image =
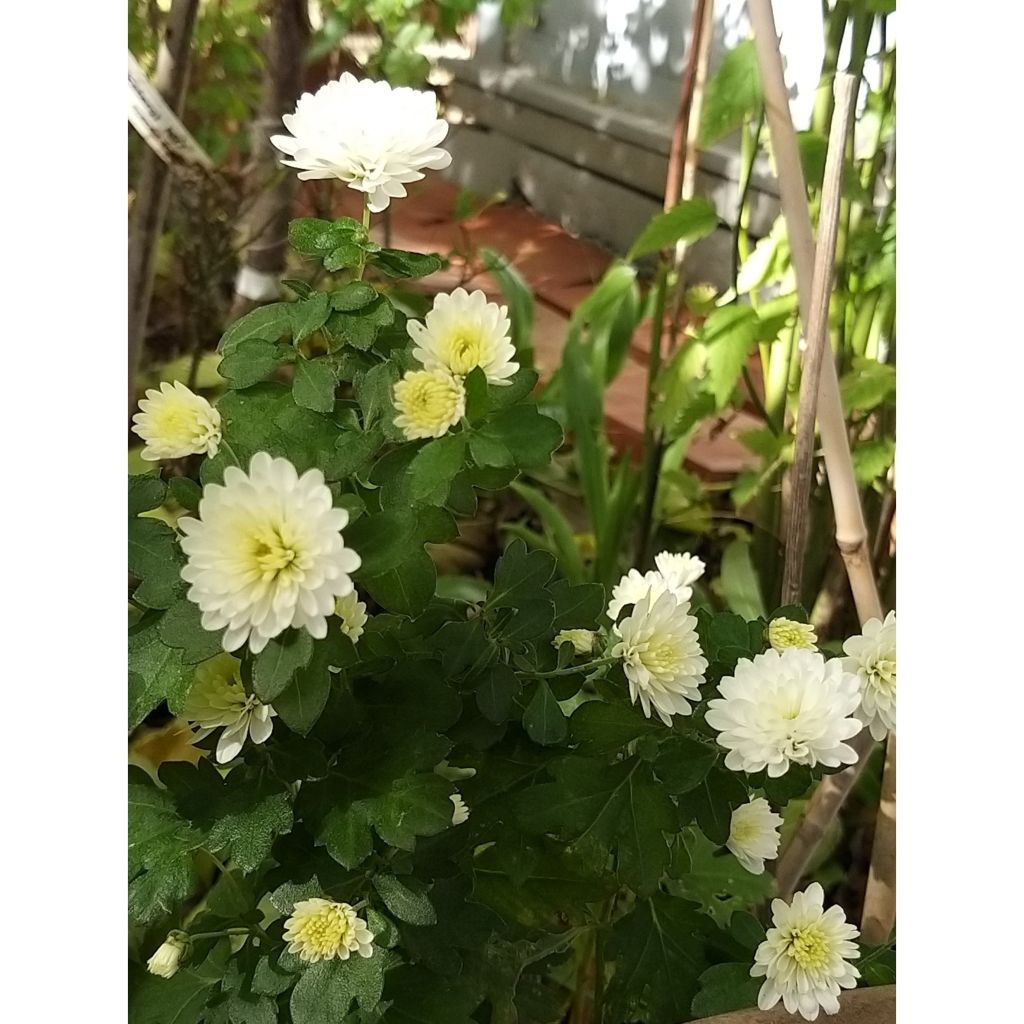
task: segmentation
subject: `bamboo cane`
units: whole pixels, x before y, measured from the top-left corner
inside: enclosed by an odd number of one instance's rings
[[[782,209],[787,225],[797,283],[799,306],[804,324],[809,323],[812,304],[812,284],[814,273],[814,242],[802,168],[788,100],[771,0],[749,0],[748,7],[752,23],[768,122],[776,165]],[[871,566],[868,539],[853,468],[834,359],[824,359],[819,383],[818,421],[836,524],[836,540],[845,564],[860,622],[883,615]],[[790,895],[861,771],[874,744],[865,729],[851,744],[860,757],[855,765],[820,782],[793,840],[779,862],[776,877],[781,895]]]
[[[790,500],[781,601],[784,605],[800,603],[802,595],[803,567],[807,543],[816,433],[815,429],[821,368],[829,341],[829,302],[832,289],[841,200],[845,144],[853,112],[857,82],[852,76],[840,73],[835,76],[835,98],[823,181],[819,230],[811,290],[811,307],[806,323],[806,344],[800,389],[794,459],[790,474]]]
[[[143,155],[139,181],[136,193],[129,246],[128,302],[128,411],[130,416],[135,403],[135,380],[140,363],[153,284],[156,248],[163,228],[169,202],[170,168],[153,150],[147,147]],[[154,83],[170,108],[180,117],[183,108],[189,73],[191,43],[200,0],[174,0],[158,55]]]

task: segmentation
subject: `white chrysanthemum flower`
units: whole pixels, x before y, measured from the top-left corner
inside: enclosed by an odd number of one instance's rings
[[[655,559],[657,569],[642,574],[636,569],[629,570],[612,589],[612,597],[606,613],[613,622],[625,607],[636,604],[646,596],[656,600],[662,593],[673,593],[678,603],[689,602],[692,597],[692,584],[703,574],[705,567],[703,561],[689,554],[680,554],[663,551]]]
[[[145,398],[139,402],[140,412],[133,416],[133,431],[146,443],[140,457],[149,461],[182,458],[194,454],[216,455],[221,439],[221,415],[205,398],[194,393],[178,381],[172,383],[161,382],[160,390],[148,389]]]
[[[860,935],[858,929],[847,922],[843,910],[837,906],[823,910],[823,891],[820,884],[812,883],[807,889],[794,895],[791,904],[777,898],[772,902],[773,924],[755,953],[755,961],[750,971],[752,977],[766,977],[758,995],[758,1006],[763,1011],[770,1009],[781,999],[787,1012],[800,1014],[805,1020],[814,1021],[822,1008],[828,1016],[838,1013],[840,990],[854,988],[861,973],[849,961],[860,957],[860,951],[854,940]]]
[[[461,380],[442,370],[409,371],[394,386],[394,405],[399,414],[395,419],[395,424],[409,440],[442,436],[461,419],[465,411],[465,391]]]
[[[412,353],[427,370],[442,369],[462,378],[479,366],[490,384],[507,385],[520,366],[514,361],[515,349],[510,337],[511,326],[506,307],[487,301],[484,292],[477,290],[471,293],[460,287],[449,294],[438,294],[423,323],[411,319],[407,324],[407,332],[417,346]]]
[[[705,721],[719,732],[718,742],[729,751],[724,762],[728,769],[752,773],[767,768],[769,777],[783,776],[792,763],[835,767],[856,762],[857,754],[845,741],[860,732],[861,725],[853,716],[859,702],[857,678],[845,671],[839,658],[826,662],[821,653],[791,648],[780,653],[770,650],[750,659],[739,659],[733,676],[723,678],[717,687],[721,697],[709,701]]]
[[[652,705],[664,724],[671,726],[672,714],[688,715],[691,711],[690,701],[698,702],[708,662],[703,656],[696,632],[697,618],[689,614],[689,603],[680,603],[668,592],[655,599],[649,595],[639,601],[631,614],[613,628],[620,641],[611,649],[611,656],[622,658],[633,704],[639,699],[645,716],[650,718]]]
[[[452,825],[457,826],[467,821],[470,815],[469,809],[460,794],[457,792],[449,797],[453,805]]]
[[[357,593],[353,590],[348,594],[337,599],[335,603],[335,614],[340,620],[340,631],[351,640],[353,644],[357,643],[363,632],[368,619],[365,603],[359,601]]]
[[[354,189],[368,194],[368,209],[376,213],[388,208],[391,199],[408,195],[404,185],[424,178],[423,169],[444,170],[452,161],[449,153],[438,147],[448,133],[448,122],[438,117],[434,92],[394,87],[383,81],[358,80],[346,71],[337,81],[327,83],[314,93],[300,96],[294,113],[283,116],[283,125],[292,134],[271,136],[271,143],[290,158],[281,163],[299,169],[299,180],[338,178]]]
[[[590,630],[582,629],[568,629],[559,631],[551,643],[557,650],[563,643],[568,642],[572,644],[575,654],[580,655],[588,655],[592,653],[596,639],[596,633]]]
[[[818,638],[812,625],[780,617],[770,621],[767,631],[768,642],[775,651],[780,652],[788,648],[815,650]]]
[[[193,685],[183,710],[183,717],[197,727],[196,740],[201,740],[219,728],[224,728],[216,748],[216,761],[226,763],[238,756],[248,738],[260,745],[270,737],[273,727],[272,718],[277,715],[271,705],[265,704],[246,692],[240,676],[240,661],[229,654],[222,654],[209,659],[197,666]]]
[[[772,811],[767,799],[758,797],[732,811],[730,833],[726,845],[745,869],[754,874],[763,874],[765,861],[777,858],[781,838],[779,831],[784,819]]]
[[[315,638],[323,638],[337,598],[351,593],[353,586],[349,574],[360,567],[360,556],[345,546],[341,531],[348,524],[348,511],[333,507],[333,499],[320,470],[312,469],[299,476],[290,461],[261,452],[252,456],[248,474],[236,466],[225,469],[223,485],[207,485],[199,506],[199,519],[182,518],[178,525],[185,535],[180,544],[189,559],[180,576],[191,584],[187,597],[201,608],[203,628],[213,631],[224,629],[223,648],[231,652],[248,641],[251,652],[259,653],[271,639],[290,627],[307,629]]]
[[[354,951],[364,958],[370,958],[373,953],[373,936],[366,923],[349,904],[318,898],[311,898],[295,903],[291,916],[285,922],[284,939],[289,943],[288,951],[299,955],[302,960],[312,963],[334,959],[347,960]]]
[[[864,624],[862,634],[848,639],[842,647],[847,657],[842,658],[845,669],[857,676],[860,687],[861,705],[856,714],[877,741],[882,739],[896,726],[896,626],[895,611],[890,611],[884,621],[872,619]]]
[[[147,962],[147,969],[150,973],[165,979],[169,979],[177,973],[190,948],[190,938],[185,932],[175,930],[169,933],[164,941]]]
[[[690,586],[703,575],[706,567],[704,562],[700,558],[688,553],[674,553],[663,551],[655,557],[656,568],[675,590]]]

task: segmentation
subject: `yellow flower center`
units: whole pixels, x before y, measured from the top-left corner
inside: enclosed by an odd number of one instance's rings
[[[678,645],[673,637],[662,637],[649,642],[643,654],[641,659],[645,667],[653,674],[672,673],[677,668],[680,660],[680,653]]]
[[[326,958],[331,956],[344,947],[351,928],[347,915],[340,907],[332,905],[322,908],[302,921],[294,940],[300,943],[306,950]]]
[[[176,397],[160,402],[152,414],[153,418],[152,433],[156,436],[180,444],[188,444],[200,440],[209,432],[206,424],[201,423],[194,407],[189,403],[182,401]]]
[[[896,686],[896,663],[894,658],[880,658],[874,665],[872,670],[873,682],[878,689],[891,696],[895,694]]]
[[[481,364],[483,355],[482,339],[478,330],[468,327],[462,327],[444,341],[445,355],[445,362],[454,374],[465,375]]]
[[[788,953],[797,964],[806,969],[812,970],[824,968],[828,963],[831,953],[831,948],[827,939],[817,927],[813,925],[803,929],[796,929],[788,936]]]
[[[301,575],[300,553],[294,533],[286,523],[265,523],[255,528],[248,538],[248,557],[253,567],[265,581],[269,582],[283,576]]]
[[[461,394],[461,384],[445,372],[418,371],[409,374],[395,385],[394,396],[396,408],[422,436],[428,436],[446,429],[456,420]]]

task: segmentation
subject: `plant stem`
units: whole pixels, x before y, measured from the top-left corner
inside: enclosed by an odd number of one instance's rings
[[[362,213],[362,226],[369,232],[371,220],[371,214],[369,208],[369,196],[364,193]],[[359,263],[356,269],[355,280],[362,280],[365,269],[367,254],[362,250]]]
[[[255,927],[242,927],[232,928],[216,931],[193,933],[189,935],[189,939],[194,941],[205,939],[218,938],[228,936],[258,934],[262,937],[269,938],[263,930]]]
[[[667,259],[661,258],[656,279],[650,351],[648,361],[644,424],[644,492],[635,562],[639,566],[646,565],[654,529],[655,510],[662,445],[661,431],[654,426],[653,419],[657,378],[660,371],[662,342],[665,314],[669,268]]]
[[[836,99],[828,146],[823,186],[817,248],[814,263],[809,318],[805,326],[807,341],[800,392],[794,460],[791,472],[791,497],[788,518],[781,600],[783,605],[800,603],[802,595],[803,570],[808,536],[812,479],[814,467],[815,425],[821,366],[828,348],[828,328],[829,300],[832,286],[842,184],[845,142],[853,114],[853,102],[856,92],[856,80],[847,74],[837,74],[835,81]]]
[[[562,669],[558,669],[542,672],[529,672],[530,676],[536,678],[548,678],[568,675],[579,674],[586,671],[615,663],[618,659],[610,657],[606,657],[578,666],[570,666]]]

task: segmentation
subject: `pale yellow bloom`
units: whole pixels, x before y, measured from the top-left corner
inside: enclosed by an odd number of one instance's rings
[[[427,370],[441,369],[461,377],[478,367],[483,370],[489,383],[506,386],[520,365],[514,361],[515,349],[510,337],[511,326],[506,307],[489,302],[480,289],[468,294],[464,288],[457,288],[452,293],[436,295],[432,309],[425,316],[424,323],[409,320],[406,330],[417,346],[412,353]]]
[[[453,806],[452,825],[456,826],[461,824],[468,820],[469,816],[469,810],[460,793],[456,793],[449,796]]]
[[[317,640],[327,635],[327,616],[334,612],[336,599],[353,591],[350,574],[360,567],[359,555],[345,545],[341,531],[349,521],[348,510],[333,507],[333,497],[320,470],[311,468],[300,476],[290,461],[261,452],[251,457],[248,474],[235,465],[224,470],[224,485],[206,485],[196,518],[184,517],[177,524],[184,535],[180,545],[189,559],[180,576],[191,584],[187,597],[201,609],[203,629],[223,632],[223,649],[233,652],[247,642],[252,653],[259,654],[270,640],[289,628],[306,629]]]
[[[147,389],[145,398],[139,402],[140,412],[133,417],[133,431],[146,443],[140,457],[149,461],[179,458],[194,454],[216,455],[221,439],[221,414],[203,397],[194,393],[178,381],[161,383],[159,390]]]
[[[340,620],[340,631],[355,644],[364,632],[364,628],[368,620],[365,603],[359,601],[357,594],[354,590],[350,593],[337,599],[335,603],[335,614]]]
[[[859,935],[857,928],[847,922],[843,910],[836,905],[824,910],[822,886],[814,882],[802,892],[795,893],[790,904],[778,898],[771,903],[773,925],[756,951],[750,976],[766,978],[758,994],[758,1007],[763,1011],[769,1010],[781,999],[787,1012],[800,1015],[809,1022],[818,1018],[820,1008],[830,1015],[838,1014],[840,990],[855,988],[860,973],[849,961],[861,956],[855,941]]]
[[[372,957],[374,935],[368,929],[365,921],[357,916],[356,911],[348,904],[320,898],[311,898],[295,904],[291,915],[285,923],[284,935],[289,952],[298,954],[302,960],[313,963],[334,958],[347,960],[354,951],[364,958]]]
[[[147,962],[147,969],[150,973],[168,980],[176,974],[183,961],[187,956],[190,946],[190,941],[187,934],[177,930],[169,933],[166,939]]]
[[[551,643],[556,650],[565,643],[572,643],[572,649],[578,654],[591,654],[594,649],[594,641],[598,635],[589,629],[562,629]]]
[[[758,797],[734,809],[731,816],[730,831],[726,846],[747,871],[756,874],[764,873],[764,861],[777,858],[780,842],[779,830],[783,823],[783,818],[772,811],[767,799]]]
[[[239,755],[247,738],[257,745],[265,742],[271,734],[276,713],[271,706],[246,693],[240,674],[240,661],[229,654],[220,654],[202,663],[196,669],[195,680],[183,710],[183,717],[197,726],[196,740],[201,740],[219,728],[223,728],[216,750],[216,760],[220,763],[227,763]]]
[[[399,415],[395,418],[395,424],[409,440],[442,436],[461,419],[465,411],[465,391],[461,381],[446,371],[438,370],[409,371],[394,387],[394,405]]]
[[[793,648],[811,650],[817,650],[817,635],[812,625],[781,617],[771,620],[767,630],[769,644],[776,651],[780,652],[788,648]]]

